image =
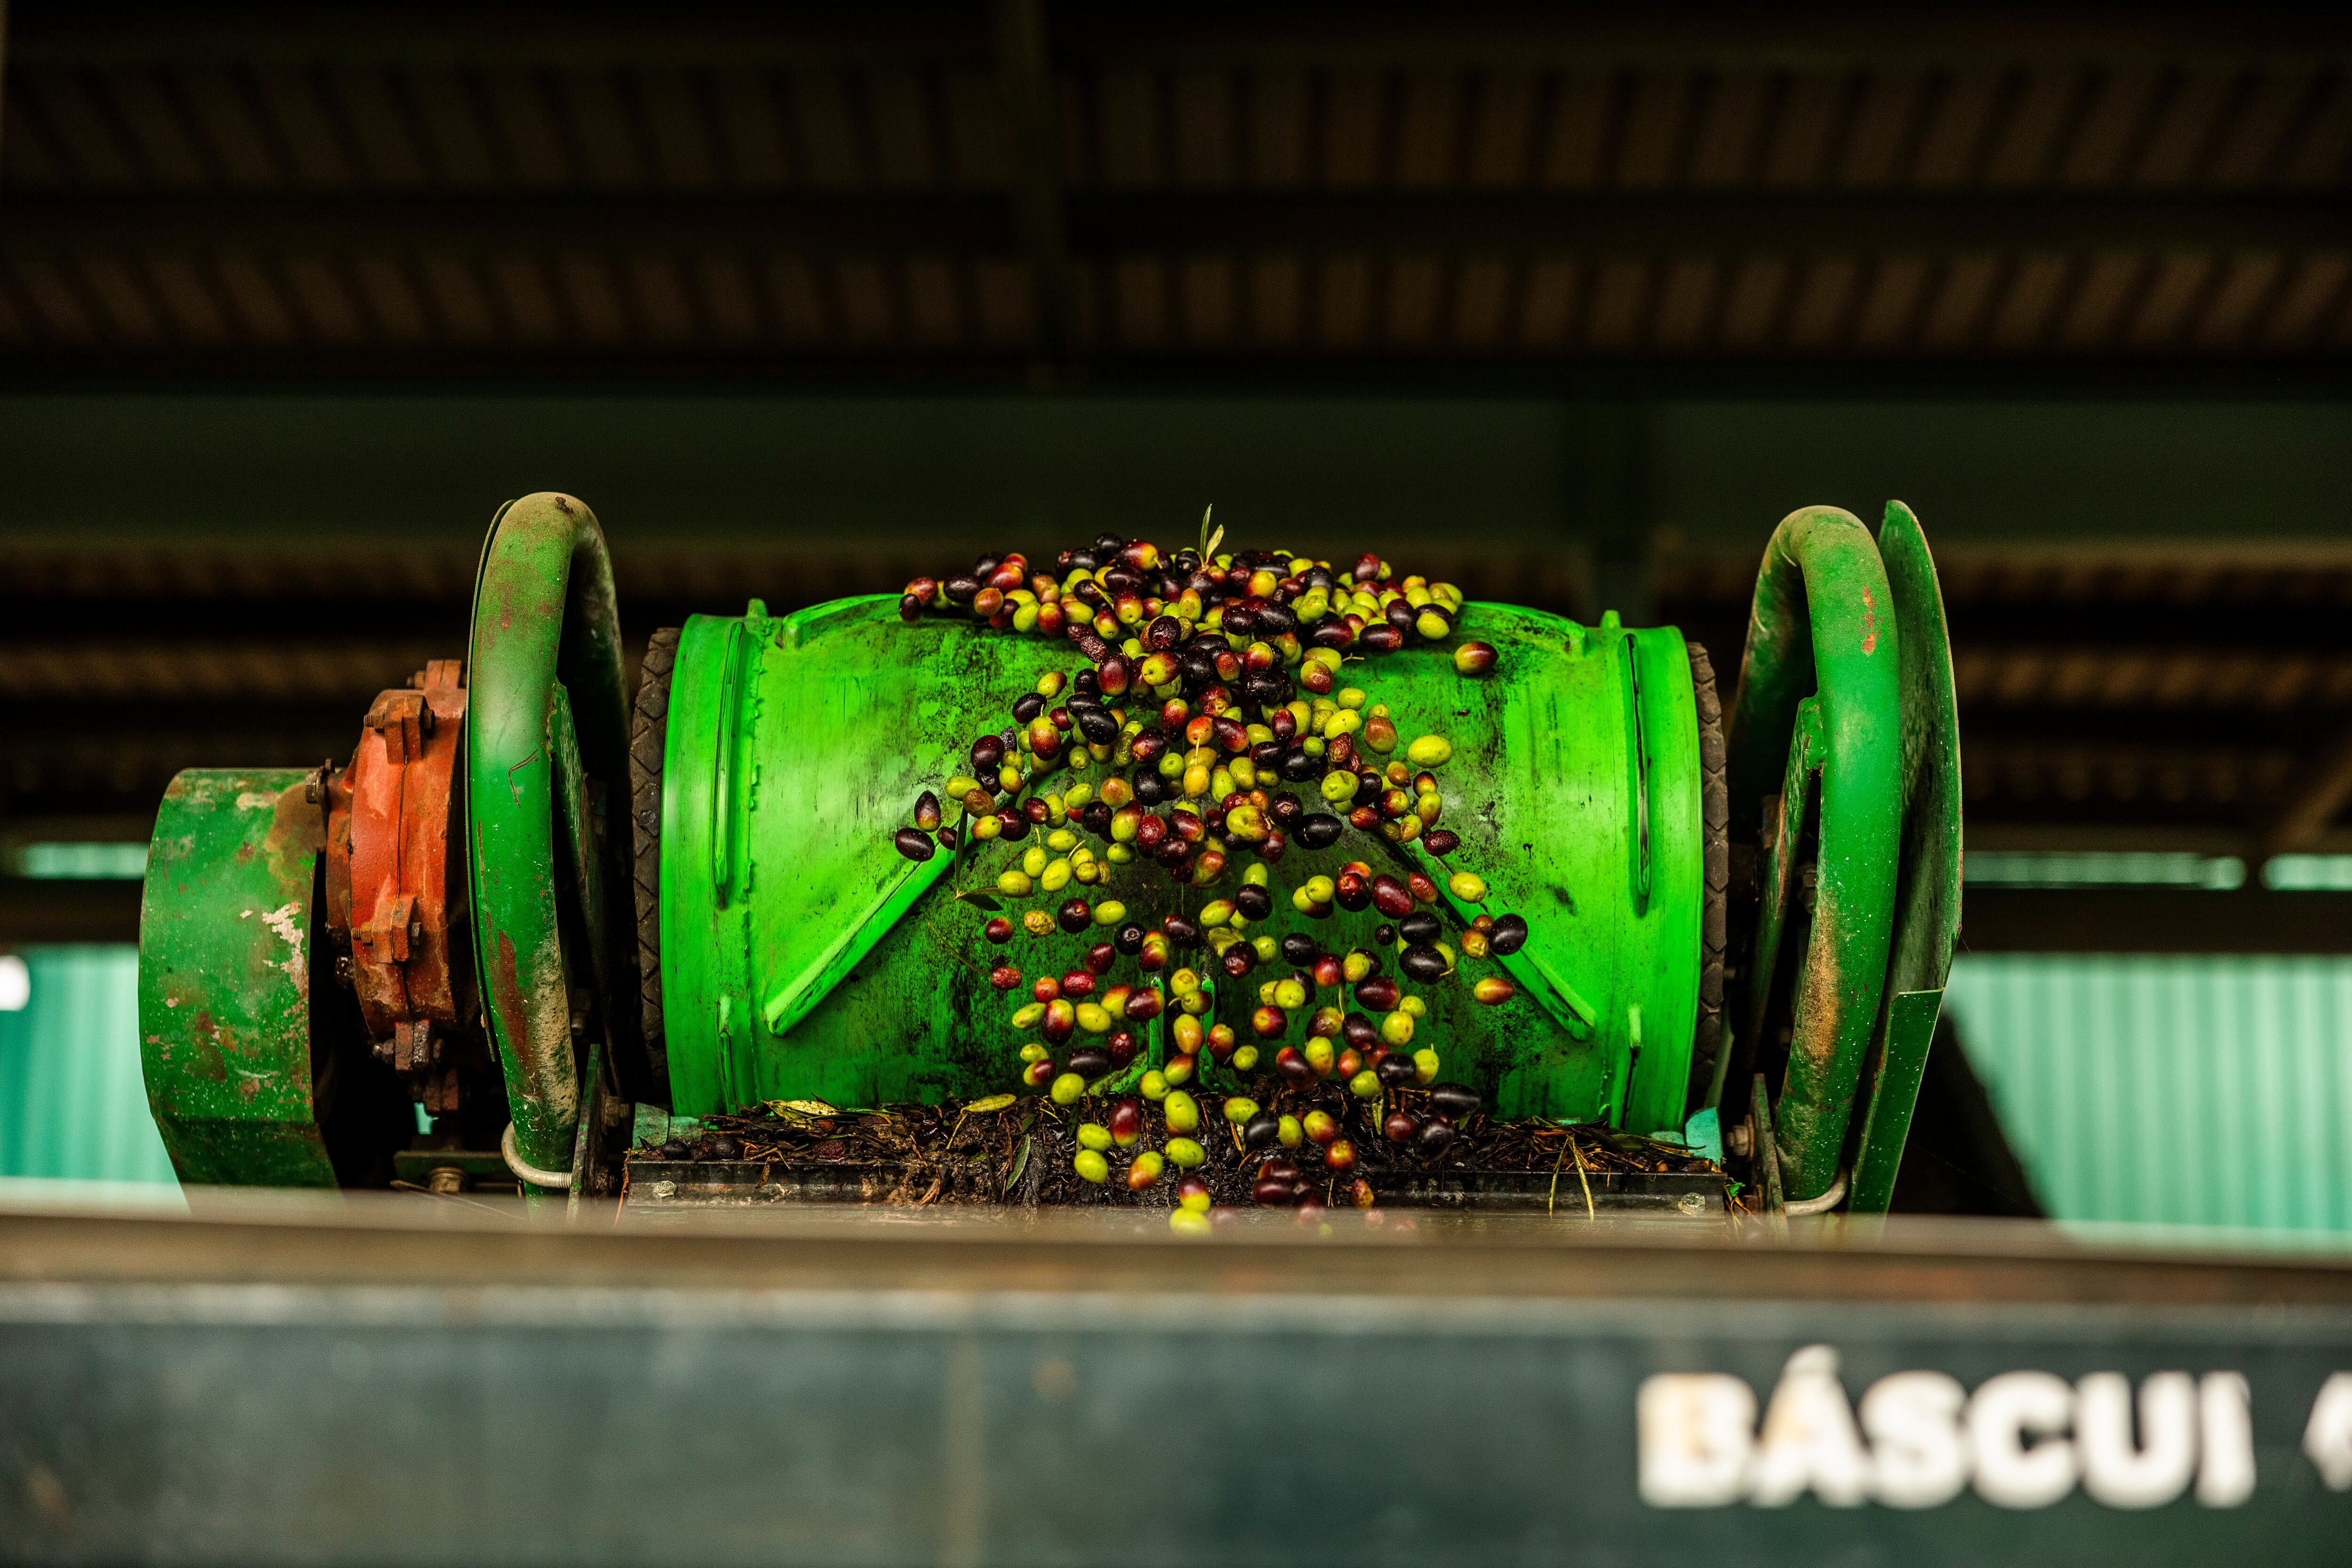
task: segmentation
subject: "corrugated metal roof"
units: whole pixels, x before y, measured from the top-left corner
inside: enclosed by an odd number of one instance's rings
[[[2047,1209],[2056,1219],[2352,1233],[2352,958],[1963,955],[1955,963],[1948,996],[1966,1048]]]
[[[24,8],[9,58],[5,147],[13,219],[0,256],[0,342],[58,353],[498,355],[580,350],[627,355],[1021,355],[1055,337],[1095,355],[1517,355],[2337,356],[2352,342],[2352,256],[2336,214],[2352,156],[2343,29],[2231,10],[2155,24],[2101,11],[1880,17],[1557,7],[1150,9],[1047,6],[1045,58],[1001,58],[980,6],[786,8],[761,25],[716,27],[688,7],[656,24],[577,12],[450,17],[371,6],[307,26],[248,7],[207,7],[202,30],[150,16],[130,30]],[[1053,254],[1015,216],[1016,191],[1051,203]],[[1024,137],[1006,88],[1038,78],[1035,134]]]
[[[129,945],[34,946],[20,950],[31,975],[27,1005],[19,1011],[0,1012],[0,1177],[178,1184],[146,1100],[137,1032],[137,949]]]

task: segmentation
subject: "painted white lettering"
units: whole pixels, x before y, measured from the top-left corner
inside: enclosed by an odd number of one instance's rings
[[[1940,1372],[1916,1371],[1894,1373],[1871,1385],[1859,1405],[1862,1429],[1870,1439],[1874,1498],[1885,1505],[1906,1509],[1933,1508],[1953,1500],[1968,1482],[1967,1453],[1958,1422],[1968,1395],[1958,1381]]]
[[[1853,1412],[1838,1375],[1838,1353],[1832,1346],[1815,1345],[1800,1349],[1788,1361],[1767,1409],[1748,1490],[1749,1501],[1760,1506],[1785,1506],[1809,1489],[1832,1507],[1857,1507],[1867,1499],[1871,1467],[1854,1424]]]
[[[2173,1500],[2187,1488],[2196,1466],[2198,1428],[2196,1385],[2187,1373],[2163,1372],[2146,1379],[2138,1392],[2138,1442],[2134,1441],[2133,1393],[2129,1381],[2120,1373],[2092,1373],[2079,1381],[2074,1428],[2084,1490],[2098,1502],[2117,1509],[2153,1508]]]
[[[1653,1507],[1670,1508],[1721,1506],[1736,1501],[1743,1493],[1752,1451],[1757,1409],[1756,1394],[1745,1380],[1725,1373],[1654,1374],[1642,1384],[1637,1401],[1640,1496]]]
[[[1978,1387],[1966,1412],[1976,1490],[1986,1501],[2010,1509],[2033,1509],[2054,1503],[2073,1488],[2077,1479],[2076,1455],[2065,1435],[2074,1414],[2074,1390],[2062,1379],[2043,1372],[2014,1372],[1995,1376]]]
[[[2352,1491],[2352,1372],[2336,1372],[2325,1382],[2314,1405],[2305,1432],[2303,1449],[2328,1489],[2336,1492]]]
[[[2245,1376],[2235,1372],[2208,1373],[2199,1383],[2200,1458],[2194,1496],[2201,1505],[2210,1508],[2234,1508],[2246,1502],[2254,1489],[2256,1476],[2251,1424],[2250,1390]]]

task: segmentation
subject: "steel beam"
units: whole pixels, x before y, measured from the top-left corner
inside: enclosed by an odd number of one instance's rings
[[[2352,246],[2352,206],[2331,191],[2228,194],[1926,192],[1531,192],[1461,193],[1284,191],[1071,193],[1065,196],[1069,249],[1076,255],[1260,253],[1444,258],[1759,256],[2199,250],[2325,250]],[[594,252],[628,254],[1018,255],[1030,225],[1046,240],[1053,205],[1042,175],[1024,172],[1018,213],[1001,193],[945,191],[859,195],[752,189],[720,192],[253,193],[10,193],[0,253],[17,257],[134,246],[141,253],[411,254],[457,251],[500,255]]]

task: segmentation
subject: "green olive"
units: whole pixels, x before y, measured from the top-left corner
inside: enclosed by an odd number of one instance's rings
[[[1079,1142],[1086,1149],[1099,1152],[1108,1151],[1113,1144],[1112,1135],[1107,1128],[1099,1124],[1088,1122],[1079,1125],[1076,1134]]]
[[[1441,765],[1450,760],[1454,751],[1450,742],[1441,735],[1430,734],[1422,736],[1410,743],[1406,752],[1408,761],[1416,767],[1431,768]]]
[[[1076,1072],[1065,1072],[1056,1077],[1052,1083],[1049,1094],[1055,1104],[1066,1106],[1076,1103],[1084,1095],[1086,1080]]]
[[[1203,1163],[1206,1157],[1205,1151],[1200,1143],[1188,1137],[1178,1136],[1171,1139],[1166,1147],[1165,1153],[1167,1161],[1181,1169],[1192,1169]]]
[[[1108,1165],[1104,1154],[1089,1147],[1082,1150],[1074,1157],[1073,1165],[1077,1174],[1089,1183],[1100,1184],[1108,1180]]]
[[[1170,1086],[1164,1075],[1157,1069],[1146,1071],[1139,1085],[1139,1090],[1146,1099],[1155,1101],[1164,1100],[1170,1093]]]
[[[1489,889],[1485,879],[1474,872],[1463,870],[1453,873],[1446,885],[1454,897],[1469,903],[1484,903]]]
[[[1198,1104],[1189,1093],[1178,1090],[1170,1093],[1162,1105],[1168,1129],[1171,1133],[1189,1134],[1198,1130],[1201,1121]]]

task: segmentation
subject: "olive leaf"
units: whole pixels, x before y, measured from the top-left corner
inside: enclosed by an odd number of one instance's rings
[[[1217,548],[1221,542],[1224,531],[1221,524],[1212,533],[1211,525],[1213,503],[1204,508],[1201,527],[1201,538],[1200,553],[1203,563],[1213,560]]]
[[[971,1102],[963,1108],[964,1115],[989,1114],[1000,1111],[1016,1103],[1018,1098],[1014,1094],[1000,1092]]]
[[[957,894],[958,899],[975,907],[990,912],[1001,911],[1002,905],[992,895],[974,890]]]
[[[1030,1155],[1033,1139],[1031,1135],[1024,1135],[1012,1165],[1007,1173],[1004,1190],[1008,1194],[1018,1185]]]

